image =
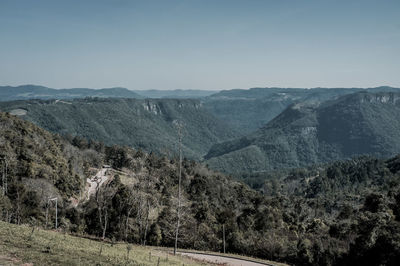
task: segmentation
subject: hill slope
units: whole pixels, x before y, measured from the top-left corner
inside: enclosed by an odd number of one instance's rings
[[[206,156],[207,163],[213,168],[230,173],[258,172],[268,170],[292,167],[298,167],[366,154],[382,157],[390,156],[400,152],[400,103],[400,93],[370,93],[362,92],[343,96],[336,100],[321,104],[317,103],[297,104],[291,106],[261,129],[247,136],[231,141],[214,145]]]
[[[107,98],[111,97],[116,98],[143,98],[142,96],[134,92],[124,88],[120,88],[94,89],[83,88],[61,89],[56,89],[48,88],[43,86],[31,85],[22,85],[17,87],[9,86],[0,86],[0,101],[26,100],[29,99],[71,99],[75,98],[96,97],[102,97]]]
[[[99,99],[77,99],[70,101],[43,101],[39,100],[6,102],[0,103],[0,110],[22,115],[21,117],[55,133],[77,135],[82,137],[104,142],[109,145],[115,144],[131,146],[149,151],[162,152],[168,151],[173,152],[177,150],[177,131],[173,124],[176,119],[184,123],[185,129],[183,141],[184,155],[190,158],[201,158],[213,144],[229,139],[236,136],[235,132],[222,122],[204,110],[198,100],[183,100],[163,99],[155,100],[119,99]]]
[[[206,109],[217,117],[231,125],[237,131],[245,135],[250,133],[260,128],[277,116],[289,106],[294,103],[305,102],[321,102],[336,99],[337,97],[361,91],[382,92],[387,91],[396,92],[400,92],[399,88],[383,87],[366,89],[358,88],[315,88],[311,89],[295,88],[254,88],[247,90],[240,89],[223,91],[212,95],[204,99],[204,105]]]

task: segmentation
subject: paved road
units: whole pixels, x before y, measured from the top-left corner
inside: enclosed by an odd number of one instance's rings
[[[260,263],[256,262],[238,259],[237,258],[227,257],[215,255],[211,255],[198,253],[182,252],[176,252],[179,254],[186,256],[191,257],[198,260],[202,260],[213,263],[230,265],[231,266],[263,266],[267,265],[276,266],[273,264]]]

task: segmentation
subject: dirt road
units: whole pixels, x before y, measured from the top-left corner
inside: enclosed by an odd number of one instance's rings
[[[95,176],[91,178],[87,178],[87,183],[89,184],[89,188],[87,190],[86,196],[86,200],[89,200],[90,196],[95,194],[97,190],[103,183],[107,181],[109,177],[107,176],[106,175],[106,170],[107,172],[108,168],[102,168]]]

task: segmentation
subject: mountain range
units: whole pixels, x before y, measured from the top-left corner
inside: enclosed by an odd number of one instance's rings
[[[209,113],[222,120],[234,130],[244,136],[262,127],[278,115],[292,104],[306,101],[317,102],[335,99],[343,95],[364,91],[371,92],[398,92],[400,89],[384,86],[373,88],[313,88],[309,89],[303,88],[258,88],[225,90],[221,91],[215,90],[129,90],[125,88],[91,89],[83,88],[61,89],[54,89],[42,86],[32,85],[24,85],[16,87],[6,86],[0,86],[0,101],[26,100],[33,99],[52,99],[56,100],[82,98],[89,97],[112,98],[134,98],[138,99],[151,98],[162,99],[160,98],[175,99],[196,99],[200,100],[203,106]]]
[[[130,90],[126,88],[119,87],[98,89],[80,88],[56,89],[43,86],[33,85],[23,85],[19,86],[0,86],[0,101],[26,100],[33,99],[69,99],[90,97],[113,98],[135,98],[139,99],[148,98],[173,98],[177,99],[186,98],[199,98],[208,96],[219,91],[212,90],[135,90]]]
[[[204,98],[204,107],[211,113],[232,126],[235,130],[243,135],[249,134],[262,127],[282,112],[289,106],[294,103],[307,102],[321,102],[335,99],[341,96],[363,91],[372,92],[400,92],[400,88],[394,88],[386,86],[370,88],[313,88],[309,89],[301,88],[252,88],[247,90],[241,89],[228,90],[219,92]]]
[[[293,104],[271,121],[257,131],[237,139],[214,145],[205,157],[206,161],[210,167],[232,174],[263,172],[272,170],[296,167],[300,167],[367,154],[379,157],[388,157],[400,152],[400,93],[386,92],[373,93],[365,92],[360,92],[342,96],[335,100],[324,102],[306,102]]]
[[[107,98],[111,97],[120,98],[143,98],[142,96],[136,93],[125,88],[115,87],[116,88],[94,89],[83,88],[61,89],[54,89],[42,86],[32,85],[23,85],[15,87],[11,86],[0,86],[0,101],[26,100],[31,99],[69,99],[91,97],[100,97]]]
[[[237,90],[221,91],[208,96],[197,95],[199,99],[167,99],[177,92],[182,98],[198,93],[194,91],[167,91],[163,94],[155,90],[147,92],[147,96],[167,97],[160,99],[134,99],[144,97],[122,88],[95,90],[85,89],[57,90],[35,86],[19,86],[17,95],[13,89],[0,89],[0,93],[9,92],[9,97],[16,97],[22,95],[41,98],[60,96],[58,100],[28,100],[0,102],[0,109],[22,117],[52,132],[64,135],[71,135],[103,142],[108,145],[125,145],[159,153],[177,152],[177,130],[174,124],[178,120],[184,123],[183,152],[186,157],[205,161],[211,168],[236,175],[264,172],[272,170],[306,166],[366,154],[382,157],[390,156],[400,151],[398,134],[400,127],[398,123],[399,114],[397,99],[400,89],[389,87],[379,87],[366,89],[356,88],[316,88],[312,89],[292,88],[254,88],[247,90]]]

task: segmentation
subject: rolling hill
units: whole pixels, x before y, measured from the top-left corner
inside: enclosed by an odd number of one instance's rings
[[[130,146],[160,153],[177,151],[177,131],[174,125],[174,121],[182,121],[184,125],[183,149],[185,157],[192,158],[201,158],[212,145],[237,136],[227,125],[204,110],[199,101],[195,100],[153,99],[155,100],[87,98],[88,99],[77,99],[70,101],[62,100],[39,100],[4,102],[0,103],[0,110],[16,114],[52,132],[67,135],[78,136],[103,142],[109,145],[117,144]]]
[[[231,141],[214,145],[205,158],[210,167],[232,174],[263,172],[269,170],[304,166],[367,154],[379,157],[387,157],[400,152],[400,93],[383,92],[377,93],[360,92],[355,94],[345,95],[335,100],[322,103],[300,103],[292,105],[262,128],[251,134]]]

